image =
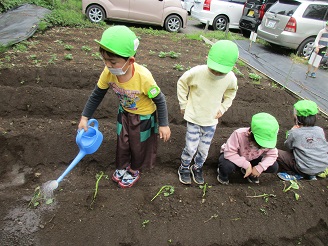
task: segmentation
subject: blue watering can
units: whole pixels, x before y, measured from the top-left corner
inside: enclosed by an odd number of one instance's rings
[[[88,122],[88,130],[84,132],[84,129],[79,130],[76,137],[76,142],[80,150],[78,154],[75,158],[63,173],[57,180],[53,180],[50,185],[53,190],[57,188],[59,184],[63,179],[79,162],[85,155],[90,154],[91,154],[97,151],[101,144],[103,139],[103,135],[98,129],[98,121],[95,119],[90,119]],[[90,125],[93,123],[93,126]]]

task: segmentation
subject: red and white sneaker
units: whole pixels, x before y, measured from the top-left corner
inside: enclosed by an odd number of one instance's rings
[[[120,182],[127,171],[126,169],[120,169],[122,170],[116,169],[112,176],[112,180],[117,183],[119,183]]]
[[[129,188],[133,186],[139,179],[140,178],[140,174],[139,171],[136,171],[133,175],[130,171],[126,171],[126,172],[123,177],[121,181],[119,182],[118,183],[121,188]]]

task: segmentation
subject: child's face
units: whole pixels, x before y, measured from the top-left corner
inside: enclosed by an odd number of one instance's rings
[[[102,54],[103,60],[104,62],[107,67],[112,68],[122,68],[123,71],[127,70],[130,64],[129,61],[130,57],[128,60],[126,60],[120,57],[114,56],[108,56],[107,52]]]
[[[216,76],[223,76],[227,74],[223,73],[217,71],[210,68],[208,68],[210,72]]]

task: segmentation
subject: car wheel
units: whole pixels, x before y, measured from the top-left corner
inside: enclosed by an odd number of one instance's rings
[[[178,32],[182,26],[182,21],[180,17],[176,15],[171,15],[167,17],[165,21],[165,29],[169,32]]]
[[[87,8],[86,15],[87,17],[91,22],[96,23],[103,21],[105,18],[105,12],[103,8],[98,5],[91,5],[91,6]]]
[[[299,46],[297,50],[297,55],[302,57],[306,57],[306,58],[310,56],[312,52],[315,39],[314,37],[310,37],[310,38],[305,39]]]
[[[216,17],[213,22],[213,29],[216,30],[225,31],[227,27],[228,23],[228,18],[226,16],[220,15]]]

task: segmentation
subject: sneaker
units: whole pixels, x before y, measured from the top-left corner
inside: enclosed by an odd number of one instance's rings
[[[218,182],[224,185],[228,185],[229,183],[229,179],[227,178],[223,178],[220,173],[219,168],[217,169],[218,173],[217,178]]]
[[[183,168],[179,167],[178,172],[179,177],[179,181],[184,184],[191,184],[190,169],[188,168]]]
[[[252,183],[259,184],[259,178],[252,175],[249,175],[247,178],[248,182]],[[247,171],[243,168],[241,168],[242,175],[243,174],[247,173],[245,172]]]
[[[316,73],[312,72],[310,76],[310,77],[315,78],[316,78]]]
[[[122,170],[116,169],[112,176],[112,180],[117,183],[121,181],[125,173],[127,172],[126,169],[120,169]]]
[[[306,180],[310,181],[314,181],[317,180],[316,176],[314,175],[308,175],[306,178]]]
[[[326,170],[318,174],[317,176],[321,178],[325,178],[328,177],[328,168],[326,168]]]
[[[126,171],[126,172],[123,177],[121,181],[118,183],[121,188],[129,188],[131,187],[139,180],[140,176],[139,171],[136,171],[133,175],[130,171]]]
[[[277,176],[281,179],[285,181],[296,180],[304,179],[303,178],[303,176],[298,174],[289,174],[285,172],[281,172],[277,173]]]
[[[195,164],[194,166],[193,164],[190,169],[192,176],[193,179],[195,183],[200,184],[204,184],[204,180],[203,175],[202,168],[196,168]]]

